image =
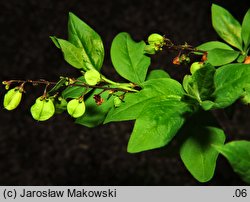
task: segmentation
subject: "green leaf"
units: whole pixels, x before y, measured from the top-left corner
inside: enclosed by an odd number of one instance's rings
[[[154,70],[150,71],[146,79],[147,80],[153,79],[166,78],[170,78],[170,76],[166,71],[159,69],[158,70]]]
[[[207,56],[207,62],[213,65],[214,66],[220,66],[233,62],[239,56],[240,52],[232,50],[228,50],[216,48],[216,49],[209,50]]]
[[[82,86],[69,86],[62,92],[62,96],[64,99],[73,98],[78,98],[83,95],[84,92],[86,92],[86,88]],[[84,76],[80,76],[82,77],[77,78],[77,80],[84,82],[85,82],[85,80]],[[82,82],[76,82],[76,84],[80,84]],[[89,89],[88,92],[90,91]]]
[[[242,27],[241,34],[245,47],[244,45],[244,50],[247,50],[250,44],[250,10],[249,8],[245,16],[244,17],[242,24]]]
[[[55,107],[55,113],[60,114],[66,110],[67,110],[67,101],[64,99],[60,97],[54,101]]]
[[[197,88],[198,92],[199,92],[199,96],[201,99],[202,100],[206,100],[211,98],[211,95],[214,90],[214,80],[215,68],[209,64],[205,64],[204,67],[201,68],[194,73],[192,77],[193,79],[193,87]]]
[[[58,91],[61,87],[65,86],[65,84],[67,80],[64,76],[63,78],[61,78],[51,90],[49,90],[48,94],[52,95],[58,92]]]
[[[224,43],[217,41],[211,41],[200,45],[200,46],[197,47],[197,49],[207,51],[208,53],[208,58],[207,62],[208,62],[214,66],[219,66],[224,65],[230,63],[236,59],[239,55],[240,54],[238,51],[234,51],[231,47]]]
[[[192,76],[188,75],[184,77],[183,82],[183,86],[187,93],[193,97],[195,97],[200,103],[205,100],[211,99],[213,91],[214,91],[214,80],[215,68],[209,64],[205,64],[204,66],[196,71],[195,72]]]
[[[160,79],[155,79],[149,80],[143,83],[142,86],[143,89],[139,92],[138,93],[134,93],[126,94],[124,101],[118,108],[113,107],[109,112],[106,118],[104,123],[106,123],[114,121],[120,121],[133,120],[137,118],[139,116],[143,109],[146,104],[155,100],[167,99],[176,100],[180,100],[184,93],[184,92],[180,83],[175,80],[168,78],[162,78]]]
[[[215,49],[222,49],[229,50],[233,50],[230,46],[226,44],[219,41],[209,41],[211,42],[207,42],[202,44],[197,47],[197,49],[205,51],[209,51]]]
[[[69,41],[82,50],[82,54],[84,62],[84,65],[86,69],[94,69],[100,70],[102,66],[104,58],[104,49],[102,41],[100,36],[90,27],[84,22],[75,15],[73,13],[69,13],[68,29],[68,33]]]
[[[215,127],[207,127],[201,126],[197,125],[193,127],[187,132],[188,137],[183,143],[180,149],[180,155],[183,162],[188,170],[193,176],[196,179],[200,182],[207,182],[213,177],[216,165],[216,161],[219,154],[211,145],[223,145],[225,140],[225,136],[223,130],[219,129]]]
[[[245,61],[246,55],[239,55],[238,59],[237,57],[237,62],[239,63],[243,63]]]
[[[250,65],[244,64],[230,64],[219,68],[216,72],[215,75],[214,79],[215,89],[214,95],[215,101],[214,99],[215,104],[213,108],[224,108],[232,104],[233,103],[242,96],[244,92],[244,88],[250,84]]]
[[[239,174],[243,181],[250,184],[250,142],[248,141],[240,140],[242,141],[234,141],[230,142],[225,145],[214,145],[214,148],[218,151],[225,157],[226,157],[229,162],[233,168],[234,171],[238,174]]]
[[[57,37],[51,37],[51,38],[56,45],[59,45],[60,48],[63,53],[64,57],[64,58],[69,64],[78,69],[84,69],[85,66],[84,62],[83,51],[82,49],[75,46],[71,43],[65,40],[56,38]],[[54,42],[57,41],[56,43]]]
[[[94,96],[102,91],[101,89],[95,89],[92,94],[85,100],[86,110],[85,114],[81,117],[80,117],[74,121],[78,124],[80,124],[91,128],[99,125],[102,124],[105,119],[108,112],[112,107],[114,105],[113,102],[114,97],[113,96],[108,99],[109,95],[109,93],[110,92],[106,91],[101,94],[101,96],[104,100],[104,101],[99,107],[96,103],[94,97],[93,99]]]
[[[214,105],[214,102],[213,102],[209,100],[205,100],[207,101],[203,101],[201,104],[201,107],[206,111],[210,110]]]
[[[241,50],[242,50],[241,28],[241,26],[239,22],[225,9],[215,4],[213,4],[212,7],[212,24],[214,28],[220,37],[228,43],[233,46]]]
[[[60,49],[61,48],[59,43],[58,42],[57,38],[54,36],[50,36],[50,38],[57,48]]]
[[[146,45],[145,42],[141,41],[142,42],[137,43],[133,41],[128,33],[119,33],[114,39],[112,43],[111,50],[111,57],[113,65],[118,73],[123,77],[128,80],[137,84],[141,84],[145,80],[148,68],[150,64],[150,58],[145,55],[144,54],[144,49]]]
[[[141,113],[136,120],[135,125],[133,131],[129,140],[127,151],[130,153],[134,153],[143,151],[157,148],[162,147],[169,143],[183,124],[185,120],[185,114],[189,112],[190,110],[189,106],[183,102],[176,100],[161,99],[163,100],[150,102],[146,105],[144,107]]]
[[[192,76],[190,75],[185,75],[183,79],[183,80],[182,84],[184,89],[188,94],[192,94],[192,92],[189,92],[190,87],[191,89],[190,85],[192,82]]]

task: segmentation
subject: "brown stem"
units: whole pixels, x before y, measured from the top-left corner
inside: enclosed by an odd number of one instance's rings
[[[38,80],[15,80],[3,81],[3,83],[10,83],[8,84],[15,83],[30,83],[34,85],[40,84],[53,85],[57,84],[57,82],[53,82],[44,80],[45,79],[42,79]]]
[[[67,86],[77,86],[89,88],[98,89],[103,89],[104,91],[109,90],[116,91],[129,92],[129,90],[124,89],[116,87],[110,87],[106,86],[96,85],[95,86],[89,85],[83,82],[78,80],[72,79],[75,82]],[[46,86],[45,91],[46,91],[48,86],[51,85],[56,85],[57,83],[58,82],[49,81],[42,79],[38,80],[14,80],[4,81],[3,83],[9,84],[16,83],[23,83],[21,84],[30,83],[34,85],[43,84],[47,85]],[[75,83],[78,82],[80,83]],[[135,91],[130,91],[133,92]]]
[[[166,38],[164,39],[165,41],[164,46],[170,50],[185,51],[194,52],[207,53],[207,51],[200,50],[196,48],[195,48],[192,46],[187,44],[181,45],[175,45],[170,39]]]

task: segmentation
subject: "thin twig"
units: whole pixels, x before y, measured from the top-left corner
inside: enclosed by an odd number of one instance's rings
[[[166,38],[164,39],[164,43],[165,41],[164,46],[170,50],[184,51],[197,52],[203,53],[207,53],[207,51],[196,49],[198,48],[195,48],[192,46],[188,44],[180,45],[175,45],[170,39]]]
[[[98,89],[109,90],[116,91],[129,92],[130,90],[117,87],[111,87],[107,86],[95,85],[96,86],[89,85],[81,81],[80,81],[73,79],[72,80],[76,82],[68,85],[66,86],[76,86],[89,88]],[[57,83],[58,82],[49,81],[42,79],[39,80],[13,80],[5,81],[3,82],[7,84],[18,83],[22,83],[22,84],[26,83],[30,83],[34,85],[43,84],[45,84],[47,88],[50,85],[56,85]],[[135,92],[137,91],[131,88],[131,92]],[[80,83],[75,83],[77,82],[82,82]]]

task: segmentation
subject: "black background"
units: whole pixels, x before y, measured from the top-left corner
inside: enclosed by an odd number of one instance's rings
[[[219,40],[211,25],[210,7],[213,1],[229,10],[235,17],[241,21],[250,4],[248,0],[232,1],[227,0],[221,1],[195,0],[191,1],[171,0],[154,0],[150,1],[134,0],[108,0],[104,1],[96,0],[21,0],[0,0],[0,11],[0,80],[17,79],[34,79],[45,78],[49,80],[57,80],[60,75],[78,76],[78,72],[64,61],[61,54],[49,39],[50,34],[66,39],[67,33],[67,20],[69,11],[73,12],[99,33],[103,40],[106,51],[103,73],[114,80],[122,81],[120,77],[116,75],[109,58],[109,48],[115,35],[122,31],[128,32],[136,40],[146,40],[149,33],[156,32],[165,34],[175,42],[180,44],[186,42],[195,46],[210,40]],[[126,150],[127,142],[133,126],[132,122],[113,123],[92,129],[74,124],[73,120],[66,114],[55,116],[48,121],[39,123],[32,119],[29,110],[35,99],[42,94],[42,88],[33,88],[29,87],[18,109],[9,112],[0,107],[0,185],[201,185],[188,172],[184,167],[178,155],[165,148],[137,154],[128,154]],[[228,139],[249,139],[249,120],[250,116],[248,107],[236,104],[237,110],[233,119],[229,121],[221,120],[222,125],[228,135]],[[214,178],[207,185],[240,185],[244,184],[233,171],[225,159],[220,156]],[[181,80],[184,74],[188,72],[188,66],[176,67],[170,64],[175,53],[163,53],[153,57],[152,62],[152,68],[164,67],[174,78]],[[1,87],[1,103],[5,91]],[[219,118],[221,113],[217,113]]]

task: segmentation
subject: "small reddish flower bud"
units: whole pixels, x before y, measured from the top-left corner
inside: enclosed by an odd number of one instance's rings
[[[94,94],[94,98],[97,105],[101,105],[104,101],[104,100],[100,95],[96,94],[95,96]]]
[[[202,56],[202,61],[206,61],[207,59],[207,52],[205,52]]]
[[[180,65],[180,60],[179,56],[178,56],[174,58],[172,62],[172,63],[176,65]]]
[[[244,61],[244,64],[250,64],[250,56],[247,56]]]

